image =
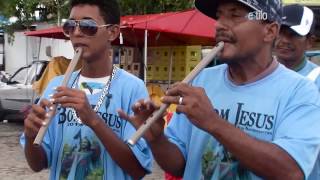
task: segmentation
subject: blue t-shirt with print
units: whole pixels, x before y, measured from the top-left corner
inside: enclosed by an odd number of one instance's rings
[[[300,70],[296,72],[302,75],[305,76],[306,76],[314,69],[318,67],[316,64],[308,60],[306,60],[306,63],[305,66]],[[319,154],[315,165],[313,170],[308,179],[311,180],[320,180],[320,154]],[[315,81],[315,82],[319,89],[320,91],[320,76],[318,76]]]
[[[129,175],[122,170],[112,159],[110,155],[106,150],[100,140],[90,128],[78,122],[75,117],[70,108],[58,108],[56,116],[52,120],[43,141],[42,146],[47,154],[48,164],[50,168],[50,180],[66,179],[70,180],[77,179],[102,179],[106,180],[113,179],[132,179]],[[133,113],[131,109],[132,105],[140,99],[148,98],[148,94],[144,83],[139,79],[123,70],[118,69],[111,83],[109,94],[105,97],[104,102],[98,111],[98,113],[107,127],[111,128],[116,135],[125,142],[136,132],[135,128],[128,122],[122,119],[118,116],[117,109],[122,109],[129,114]],[[153,158],[151,152],[144,139],[140,139],[136,146],[130,147],[140,164],[149,172],[151,172]],[[61,75],[50,82],[45,92],[43,97],[48,99],[49,95],[54,93],[54,87],[59,86],[63,78]],[[90,104],[94,108],[102,92],[87,96]],[[79,72],[74,72],[69,83],[75,83]],[[26,143],[23,135],[21,138],[21,144]]]
[[[269,75],[258,81],[244,85],[239,86],[232,83],[227,76],[227,65],[222,65],[206,69],[194,80],[193,86],[199,86],[204,88],[217,113],[223,118],[252,137],[278,145],[294,158],[303,171],[305,175],[309,175],[315,162],[316,156],[320,148],[320,133],[318,133],[320,126],[320,101],[318,91],[314,84],[292,71],[287,69],[283,65],[279,65],[276,70]],[[225,179],[254,180],[261,179],[241,165],[231,153],[226,149],[212,136],[198,128],[190,123],[184,114],[175,114],[165,132],[170,141],[176,144],[182,153],[186,161],[186,165],[183,178],[185,180],[201,179],[210,180]]]

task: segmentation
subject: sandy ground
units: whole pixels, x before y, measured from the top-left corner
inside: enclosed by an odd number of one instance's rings
[[[2,120],[0,123],[0,154],[1,152],[0,159],[0,179],[3,180],[43,180],[48,179],[48,171],[43,171],[39,173],[35,173],[30,170],[25,160],[24,156],[23,151],[19,144],[19,137],[23,129],[23,125],[20,123],[2,123]],[[164,175],[162,170],[155,164],[154,169],[152,174],[145,177],[144,180],[156,180],[163,179]]]

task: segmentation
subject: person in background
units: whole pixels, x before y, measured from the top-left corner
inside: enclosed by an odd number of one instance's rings
[[[283,16],[282,25],[280,30],[280,34],[276,42],[276,47],[275,52],[279,62],[284,65],[288,68],[314,81],[320,90],[320,78],[319,74],[320,70],[320,67],[307,59],[305,55],[305,52],[312,47],[314,35],[315,20],[313,11],[307,7],[297,4],[292,5],[284,6],[283,11]],[[318,156],[316,163],[311,174],[308,179],[311,180],[320,180],[320,156]]]
[[[284,6],[283,11],[283,16],[281,28],[279,37],[276,42],[275,51],[277,57],[279,62],[284,65],[288,68],[304,76],[309,77],[314,80],[320,90],[320,77],[318,73],[312,73],[312,71],[316,72],[317,65],[306,58],[305,53],[306,51],[311,49],[315,39],[314,30],[315,32],[315,24],[316,24],[313,11],[308,7],[297,4],[290,5]]]
[[[141,80],[125,71],[114,66],[109,56],[109,51],[111,47],[111,42],[117,38],[119,34],[120,13],[118,4],[116,0],[70,0],[71,10],[69,18],[63,25],[64,34],[70,37],[74,49],[83,48],[81,70],[73,73],[68,87],[60,87],[63,76],[56,77],[49,83],[38,105],[33,105],[31,111],[25,120],[24,134],[21,139],[27,161],[32,170],[39,171],[49,167],[51,180],[62,179],[100,179],[109,180],[140,179],[144,177],[146,173],[150,173],[153,160],[151,152],[144,139],[141,139],[135,147],[130,146],[125,142],[136,131],[132,125],[119,117],[116,110],[120,108],[124,109],[127,113],[132,114],[131,106],[139,99],[148,97],[147,89]],[[43,126],[47,111],[54,103],[58,105],[57,111],[51,122],[40,147],[32,144],[41,126]]]
[[[162,126],[164,122],[159,119],[144,135],[158,164],[166,171],[176,176],[183,176],[183,180],[232,179],[249,180],[272,179],[300,180],[308,177],[315,163],[320,147],[320,96],[318,90],[314,83],[281,65],[273,56],[274,43],[279,33],[282,14],[281,0],[195,0],[196,7],[203,13],[217,20],[216,25],[216,42],[225,42],[224,48],[218,57],[224,64],[204,69],[191,84],[179,83],[170,88],[162,99],[163,104],[177,104],[177,110],[164,133]],[[133,107],[134,116],[129,116],[124,111],[119,111],[120,116],[131,121],[137,129],[147,118],[155,108],[150,101],[139,100]]]

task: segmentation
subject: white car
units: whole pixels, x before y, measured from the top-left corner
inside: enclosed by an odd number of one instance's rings
[[[29,65],[21,68],[16,71],[13,75],[8,77],[8,75],[2,72],[2,76],[0,84],[0,121],[6,119],[10,120],[12,119],[19,120],[23,119],[23,114],[20,112],[29,105],[35,102],[38,97],[37,96],[32,88],[32,83],[40,78],[42,74],[48,63],[47,61],[35,61]]]

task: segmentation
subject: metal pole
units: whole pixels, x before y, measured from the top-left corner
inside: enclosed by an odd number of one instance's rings
[[[147,54],[148,38],[148,31],[149,30],[145,29],[145,34],[144,49],[144,81],[146,85],[147,81],[147,55],[149,54]]]

